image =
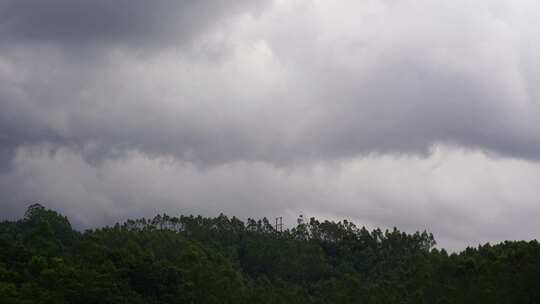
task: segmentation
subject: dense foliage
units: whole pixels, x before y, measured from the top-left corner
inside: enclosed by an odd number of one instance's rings
[[[314,219],[282,232],[276,231],[266,219],[243,221],[221,215],[215,218],[158,216],[151,220],[130,220],[125,223],[81,233],[73,230],[67,218],[39,205],[32,205],[20,221],[0,223],[0,303],[281,303],[540,303],[540,247],[538,242],[507,242],[492,246],[488,244],[449,255],[446,251],[435,249],[433,236],[427,233],[406,234],[397,230],[386,231],[358,228],[350,222],[320,222]]]

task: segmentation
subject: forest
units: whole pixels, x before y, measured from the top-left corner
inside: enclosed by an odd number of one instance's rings
[[[73,229],[67,217],[36,203],[30,206],[22,219],[0,222],[0,303],[243,303],[514,303],[540,303],[540,244],[536,241],[508,241],[498,244],[486,244],[451,254],[437,247],[433,236],[426,232],[406,233],[396,229],[386,230],[358,227],[349,221],[320,221],[313,218],[290,229],[277,231],[267,219],[242,221],[235,217],[220,216],[216,217],[158,215],[152,219],[136,219],[84,232]]]

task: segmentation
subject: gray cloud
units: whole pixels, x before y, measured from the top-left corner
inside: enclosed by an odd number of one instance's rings
[[[263,163],[238,162],[202,169],[191,164],[178,162],[171,158],[151,158],[133,152],[120,160],[108,160],[96,166],[88,164],[76,151],[63,148],[52,154],[34,149],[19,149],[12,173],[0,175],[0,189],[3,194],[3,217],[16,218],[22,214],[26,205],[32,202],[39,202],[66,213],[78,228],[93,227],[128,218],[150,216],[163,212],[171,214],[199,214],[214,216],[221,212],[243,218],[284,216],[287,227],[294,225],[297,214],[340,220],[345,218],[370,227],[390,228],[394,226],[410,231],[428,229],[434,233],[441,246],[457,249],[489,241],[494,242],[509,239],[533,239],[540,228],[537,218],[540,214],[536,201],[540,190],[539,165],[517,160],[491,158],[480,152],[444,147],[434,149],[428,158],[412,156],[377,156],[351,159],[341,163],[323,164],[309,167],[279,168]]]
[[[526,235],[493,228],[495,220],[506,228],[528,216],[511,208],[513,200],[531,215],[537,209],[530,203],[539,176],[528,173],[527,165],[535,167],[540,155],[539,88],[538,33],[533,29],[540,6],[532,0],[519,4],[500,0],[417,3],[413,1],[236,1],[122,1],[122,5],[99,0],[77,3],[65,0],[44,1],[0,0],[0,137],[0,165],[3,194],[2,212],[11,216],[20,212],[22,201],[44,200],[88,225],[182,207],[194,213],[222,210],[243,215],[295,213],[301,209],[327,216],[351,216],[369,224],[437,230],[449,244],[531,235],[538,227],[531,221]],[[432,150],[439,145],[446,147],[452,165],[466,171],[474,165],[494,171],[502,180],[509,171],[513,177],[501,183],[506,187],[523,187],[529,194],[523,196],[496,191],[500,182],[481,169],[470,183],[486,183],[478,190],[455,195],[468,185],[451,186],[431,182],[434,172],[421,170],[440,156]],[[345,167],[335,175],[312,176],[309,170],[332,170],[340,161]],[[437,179],[465,177],[441,160],[445,168]],[[493,207],[489,202],[496,201],[500,214],[481,216],[482,210]],[[152,185],[143,193],[139,190],[159,178],[168,188]],[[170,191],[174,183],[187,185],[180,191]],[[353,183],[357,177],[376,189]],[[164,161],[172,172],[159,171]],[[395,171],[413,172],[399,175],[391,183]],[[80,216],[72,208],[86,210]],[[432,221],[444,215],[448,221]],[[409,184],[406,190],[394,185]],[[378,184],[368,182],[375,175]],[[462,229],[451,225],[457,221]]]
[[[134,48],[156,48],[186,44],[209,28],[218,25],[231,16],[261,9],[266,1],[203,1],[185,0],[181,1],[159,0],[150,2],[142,0],[127,0],[112,2],[104,0],[97,0],[78,2],[63,0],[35,1],[30,0],[2,0],[0,4],[0,17],[3,21],[0,27],[0,36],[3,45],[17,42],[46,43],[80,47],[123,46]]]
[[[536,92],[533,87],[538,74],[521,61],[528,59],[527,50],[518,42],[530,37],[521,32],[514,15],[498,12],[490,5],[475,5],[469,8],[483,14],[481,19],[460,9],[464,3],[443,6],[427,5],[388,4],[373,8],[365,4],[349,4],[360,12],[372,10],[369,14],[343,22],[338,16],[348,13],[344,7],[286,4],[276,4],[267,12],[251,18],[232,18],[225,34],[202,30],[219,21],[212,16],[205,18],[207,26],[180,27],[198,37],[188,52],[169,50],[147,36],[162,40],[160,26],[169,28],[163,35],[179,32],[174,21],[192,23],[185,15],[198,16],[211,4],[204,2],[177,2],[186,7],[176,7],[167,2],[152,3],[152,9],[144,2],[135,2],[124,9],[110,8],[98,1],[76,8],[54,2],[47,5],[22,1],[3,4],[16,21],[6,22],[5,30],[31,41],[50,41],[53,45],[11,48],[5,52],[6,71],[3,76],[5,90],[18,96],[1,96],[4,113],[16,112],[23,117],[11,120],[5,128],[16,133],[6,136],[27,143],[53,142],[79,148],[92,159],[134,150],[157,155],[173,155],[179,159],[211,165],[241,160],[265,161],[279,164],[308,159],[320,160],[352,157],[368,153],[425,153],[435,143],[443,142],[489,150],[497,154],[534,159],[539,156]],[[115,16],[105,16],[104,24],[112,23],[119,32],[94,30],[95,22],[84,22],[73,28],[86,43],[98,38],[106,50],[92,63],[64,53],[54,46],[70,40],[57,27],[72,23],[71,18],[88,10],[90,20],[103,9]],[[162,50],[158,54],[141,57],[129,47],[115,49],[113,40],[130,40],[131,34]],[[195,59],[204,50],[214,54],[229,53],[221,60]],[[230,8],[222,4],[214,9],[222,15],[231,15],[247,5]],[[19,23],[39,31],[40,35],[27,35],[17,29]],[[31,20],[55,20],[51,26],[35,27]],[[159,18],[146,12],[153,11],[176,14],[174,18]],[[131,13],[144,27],[129,27]],[[190,40],[180,33],[179,40],[167,40],[172,44]],[[420,19],[413,17],[424,11],[432,13]],[[26,129],[40,130],[34,139]],[[394,20],[381,26],[382,20]],[[12,73],[21,73],[15,81]],[[225,42],[231,48],[221,49]]]

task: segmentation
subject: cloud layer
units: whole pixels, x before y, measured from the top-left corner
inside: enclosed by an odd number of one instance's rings
[[[351,217],[373,225],[427,228],[439,232],[452,246],[475,241],[533,236],[538,230],[532,220],[536,211],[532,203],[539,177],[532,171],[540,155],[540,128],[538,98],[540,40],[535,26],[540,7],[535,1],[429,1],[240,1],[123,1],[121,5],[98,0],[76,3],[69,1],[0,0],[0,85],[0,167],[3,195],[0,211],[11,217],[29,200],[44,201],[75,216],[74,207],[86,210],[77,220],[85,226],[131,216],[185,208],[194,213],[222,210],[251,216],[306,211],[332,217]],[[530,219],[530,224],[521,235],[517,229],[505,233],[512,225]],[[445,170],[430,169],[436,159]],[[524,188],[519,194],[500,190]],[[336,172],[316,176],[317,170]],[[470,176],[470,185],[460,182]],[[448,221],[434,220],[449,215]]]
[[[142,0],[124,0],[114,3],[104,0],[77,2],[62,0],[36,1],[30,0],[3,0],[0,4],[0,17],[3,21],[1,33],[4,44],[19,43],[42,43],[73,47],[88,47],[101,46],[106,47],[153,48],[182,45],[188,43],[210,28],[220,25],[235,15],[257,11],[265,5],[265,0],[248,1],[244,0],[230,2],[226,1],[188,0],[184,1],[158,0],[150,2]]]
[[[151,216],[158,213],[217,215],[221,212],[243,218],[284,216],[286,225],[291,228],[299,214],[337,220],[346,218],[369,227],[399,227],[411,232],[421,228],[432,231],[441,246],[454,249],[467,245],[511,239],[534,239],[540,227],[537,219],[540,214],[536,199],[540,194],[540,165],[517,160],[491,158],[483,153],[441,146],[434,149],[428,158],[413,156],[374,156],[350,159],[344,162],[305,167],[278,168],[265,163],[236,162],[203,169],[188,163],[180,163],[170,158],[150,158],[134,152],[120,160],[108,160],[96,166],[88,163],[76,151],[61,149],[52,154],[26,149],[18,151],[12,173],[0,175],[0,190],[3,194],[3,217],[18,218],[22,211],[21,202],[45,202],[49,207],[64,211],[78,228],[109,224],[128,218]]]

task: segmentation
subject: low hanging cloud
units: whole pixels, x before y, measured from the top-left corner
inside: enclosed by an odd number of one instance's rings
[[[453,232],[448,223],[429,221],[444,211],[463,221],[463,230],[478,232],[475,241],[511,237],[518,234],[490,235],[486,228],[495,224],[476,214],[495,199],[511,224],[522,214],[512,215],[511,202],[529,202],[532,196],[497,193],[497,197],[471,191],[459,196],[429,184],[433,172],[395,175],[395,183],[415,182],[415,191],[403,191],[385,182],[394,172],[429,165],[438,154],[433,149],[442,145],[455,160],[453,165],[481,163],[504,181],[487,178],[491,173],[480,171],[472,182],[479,183],[486,176],[484,191],[502,187],[515,187],[524,175],[524,188],[535,184],[539,177],[528,173],[527,166],[535,167],[540,155],[539,67],[536,22],[540,7],[535,1],[512,2],[500,0],[468,1],[301,1],[123,1],[113,4],[103,0],[79,2],[67,1],[0,0],[0,143],[0,170],[5,191],[0,210],[11,216],[19,212],[24,200],[45,200],[68,212],[78,198],[92,215],[77,220],[88,225],[132,215],[114,211],[134,208],[134,216],[187,205],[192,213],[221,209],[240,214],[245,208],[267,214],[294,213],[302,209],[326,216],[348,215],[373,225],[419,227],[440,231],[453,245],[467,240],[469,234]],[[138,192],[112,176],[132,174],[142,185],[149,183],[141,168],[158,166],[164,159],[172,169],[181,164],[183,169],[170,175],[150,168],[156,179],[186,183],[217,185],[229,179],[231,184],[201,198],[203,191],[193,184],[180,193],[155,187],[134,198]],[[22,181],[54,174],[42,180],[66,184],[71,171],[86,193],[65,191],[40,181],[32,188]],[[371,194],[367,189],[356,192],[347,187],[355,178],[380,177],[376,198],[363,200]],[[292,178],[315,168],[332,168],[342,162],[336,176]],[[418,217],[401,216],[399,211],[418,207]],[[448,178],[461,178],[464,173],[446,169]],[[369,168],[367,175],[354,168],[359,164]],[[332,191],[321,192],[327,182],[333,185]],[[347,207],[332,210],[337,201]],[[508,172],[514,172],[511,179],[501,178]],[[245,180],[230,178],[238,176],[251,176]],[[258,182],[254,190],[247,180]],[[532,223],[527,232],[538,231]],[[387,206],[390,214],[376,206]]]
[[[62,210],[79,229],[109,224],[129,218],[148,217],[164,212],[172,215],[185,214],[202,214],[206,216],[215,216],[222,212],[242,219],[283,216],[287,228],[294,225],[299,214],[327,219],[349,219],[360,225],[388,228],[396,226],[407,231],[426,229],[434,233],[440,246],[455,249],[486,242],[495,242],[507,239],[533,239],[540,228],[537,218],[540,214],[536,199],[540,193],[540,167],[520,160],[494,159],[481,152],[440,146],[434,149],[428,158],[413,156],[375,156],[351,159],[344,162],[307,167],[277,168],[265,163],[236,162],[204,169],[189,163],[180,163],[170,158],[149,158],[142,154],[132,153],[121,160],[107,160],[96,166],[88,163],[76,151],[61,149],[51,154],[29,149],[18,150],[12,173],[0,175],[4,218],[19,218],[22,212],[21,202],[42,202],[51,208]]]

